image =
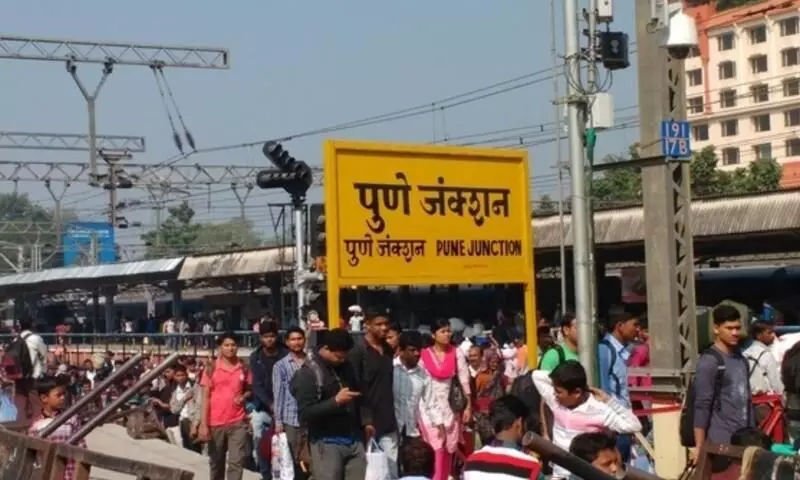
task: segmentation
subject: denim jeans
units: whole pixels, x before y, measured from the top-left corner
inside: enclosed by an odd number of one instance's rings
[[[271,426],[272,420],[271,416],[267,412],[261,411],[253,411],[251,415],[251,425],[253,433],[253,457],[255,461],[263,480],[267,480],[271,479],[271,469],[270,462],[266,459],[261,458],[259,451],[259,446],[262,436],[267,430]]]

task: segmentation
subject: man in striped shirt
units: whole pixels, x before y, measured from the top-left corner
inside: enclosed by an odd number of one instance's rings
[[[464,480],[536,480],[540,472],[540,464],[536,459],[523,452],[521,448],[521,441],[526,430],[525,425],[525,419],[528,415],[528,409],[521,400],[511,395],[506,395],[495,400],[490,407],[490,419],[495,428],[495,438],[492,444],[484,447],[470,455],[466,461],[464,469]]]
[[[290,392],[290,383],[296,372],[301,368],[305,361],[306,355],[304,350],[306,339],[304,331],[296,326],[289,329],[286,335],[286,343],[289,353],[275,364],[272,374],[272,384],[274,396],[274,434],[286,433],[288,443],[294,459],[299,459],[304,433],[300,425],[297,402]]]

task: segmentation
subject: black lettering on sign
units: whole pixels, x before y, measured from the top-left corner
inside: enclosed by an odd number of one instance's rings
[[[466,210],[477,226],[482,226],[490,215],[509,217],[509,205],[510,189],[467,187],[446,186],[444,177],[437,177],[437,185],[420,185],[416,187],[418,191],[432,195],[424,197],[421,201],[423,211],[432,216],[445,216],[448,211],[459,216],[464,216]]]
[[[522,256],[522,241],[518,240],[473,240],[451,239],[436,240],[436,255],[447,257],[517,257]]]
[[[401,172],[397,172],[394,177],[402,183],[398,184],[358,183],[353,184],[354,189],[358,191],[359,195],[359,202],[362,207],[370,211],[372,215],[366,222],[369,229],[376,234],[382,233],[386,228],[386,222],[381,214],[382,208],[393,211],[401,208],[404,215],[410,215],[410,205],[409,194],[411,187],[409,186],[406,174]]]
[[[420,257],[425,255],[425,250],[426,240],[402,239],[392,239],[388,234],[385,239],[377,240],[378,252],[378,256],[385,257],[402,257],[408,264],[416,257]]]
[[[373,257],[373,240],[370,234],[366,234],[363,239],[344,239],[344,248],[349,257],[348,259],[348,263],[352,268],[359,264],[362,257]]]

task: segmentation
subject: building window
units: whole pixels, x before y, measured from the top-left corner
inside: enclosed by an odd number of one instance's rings
[[[765,25],[753,27],[748,29],[748,32],[751,44],[756,44],[765,43],[767,39],[767,30]]]
[[[754,103],[761,103],[769,101],[769,89],[768,85],[764,84],[760,84],[751,87],[751,91],[752,97]]]
[[[736,106],[736,102],[737,98],[735,90],[722,90],[719,94],[719,100],[721,108],[731,108]]]
[[[789,110],[784,112],[784,122],[786,127],[793,127],[800,126],[800,108],[794,108],[796,109]]]
[[[753,150],[756,160],[763,160],[765,159],[770,160],[773,158],[772,154],[771,143],[766,143],[753,146]]]
[[[800,17],[791,17],[779,20],[780,36],[789,36],[798,34],[800,31]]]
[[[689,86],[698,86],[702,85],[702,70],[698,68],[699,69],[695,69],[687,71],[687,81]]]
[[[723,165],[734,165],[739,164],[740,160],[739,149],[738,147],[730,147],[722,149],[722,159]]]
[[[688,99],[688,113],[693,114],[699,114],[703,113],[703,96],[698,96],[694,97]]]
[[[752,117],[753,129],[757,132],[766,132],[770,131],[771,127],[770,114],[763,114],[761,115],[757,115]]]
[[[725,62],[720,62],[719,67],[719,79],[721,80],[732,79],[736,77],[736,72],[735,63],[732,61],[723,61]]]
[[[783,67],[788,67],[795,66],[800,64],[800,48],[796,47],[791,48],[786,48],[781,51],[782,63]]]
[[[718,47],[718,51],[723,51],[732,50],[735,46],[735,36],[733,32],[727,32],[722,34],[717,37]]]
[[[752,74],[757,74],[767,72],[768,68],[768,61],[766,55],[751,56],[749,60]]]
[[[729,120],[721,121],[721,136],[726,137],[736,136],[738,133],[738,120],[734,119]]]
[[[786,140],[785,145],[786,152],[786,156],[800,156],[800,138],[793,138]]]
[[[690,50],[689,56],[686,58],[695,58],[700,56],[700,51],[698,47],[692,47]]]
[[[800,95],[800,79],[796,78],[791,78],[783,81],[783,93],[784,97],[791,97]]]
[[[709,128],[707,124],[702,124],[700,125],[696,125],[692,127],[692,136],[695,141],[707,141],[709,138]]]

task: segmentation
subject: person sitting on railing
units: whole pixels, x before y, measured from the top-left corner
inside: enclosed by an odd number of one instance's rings
[[[55,418],[59,416],[65,407],[66,394],[66,387],[52,378],[42,378],[37,383],[37,390],[42,406],[41,410],[36,416],[27,433],[32,436],[38,436],[40,431],[52,422]],[[73,416],[57,428],[52,434],[47,437],[48,442],[65,443],[80,429],[80,422],[78,416]],[[75,460],[67,460],[63,480],[73,480],[75,476]],[[87,448],[86,441],[82,439],[77,443],[77,447]]]

